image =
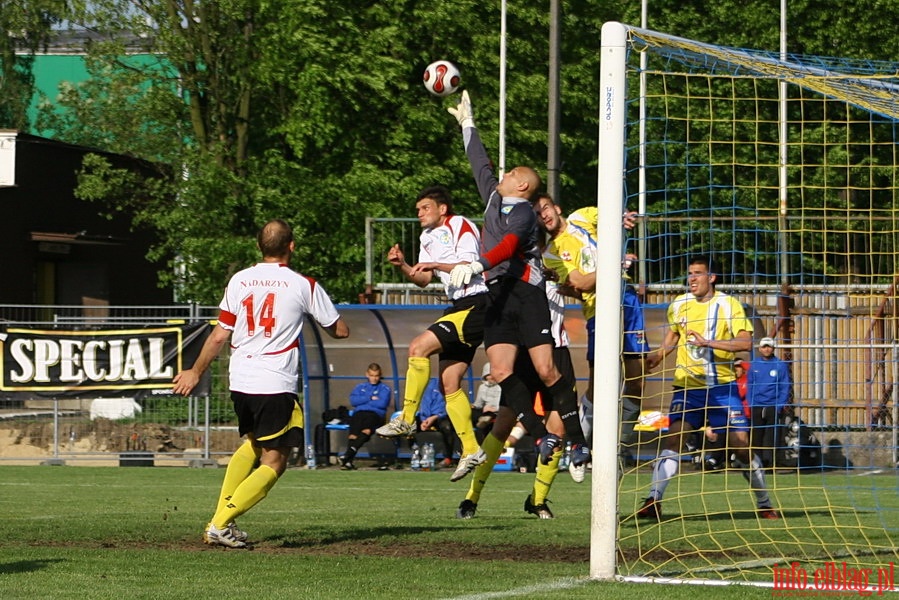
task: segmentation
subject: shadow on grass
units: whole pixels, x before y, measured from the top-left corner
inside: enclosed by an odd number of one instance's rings
[[[411,526],[393,527],[359,528],[338,531],[322,528],[312,528],[291,534],[267,537],[263,542],[274,552],[293,552],[329,556],[356,556],[393,557],[414,556],[435,559],[460,560],[476,560],[537,562],[585,563],[589,561],[589,547],[585,545],[573,545],[553,546],[549,551],[546,544],[516,544],[514,553],[508,552],[508,527],[499,524],[477,526],[479,534],[483,538],[496,540],[495,544],[486,543],[482,540],[449,540],[447,535],[459,529],[443,527],[421,527]],[[434,539],[443,539],[444,543],[435,543]]]
[[[311,545],[334,545],[351,542],[379,541],[383,543],[396,543],[412,536],[426,535],[438,533],[445,534],[455,528],[431,526],[409,526],[391,526],[368,528],[348,528],[343,531],[328,527],[312,527],[301,529],[294,533],[286,533],[268,537],[265,541],[281,545],[286,548],[295,547],[307,547]],[[485,524],[475,527],[485,532],[492,531],[504,531],[504,527],[498,524]],[[411,543],[410,539],[402,543]]]
[[[641,526],[650,526],[671,521],[699,521],[703,522],[714,521],[728,521],[761,520],[775,523],[779,520],[771,521],[759,518],[756,510],[740,510],[731,512],[699,513],[689,513],[683,514],[665,512],[660,520],[649,519],[638,519],[635,514],[622,515],[619,521],[620,525],[635,525],[639,522]],[[845,514],[849,516],[857,515],[856,511],[846,510],[813,510],[787,511],[776,509],[781,516],[781,520],[788,520],[792,518],[832,517],[836,515]]]
[[[0,575],[7,574],[27,573],[42,570],[56,563],[64,562],[64,559],[47,559],[45,560],[28,560],[5,563],[0,563]]]

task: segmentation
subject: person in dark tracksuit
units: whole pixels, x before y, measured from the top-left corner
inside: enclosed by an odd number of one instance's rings
[[[382,375],[382,369],[378,363],[370,363],[366,372],[367,382],[361,383],[354,387],[350,394],[350,403],[353,408],[353,413],[351,418],[346,451],[338,459],[343,470],[356,470],[354,459],[359,450],[371,437],[375,429],[385,422],[387,411],[392,401],[392,390],[381,381]]]

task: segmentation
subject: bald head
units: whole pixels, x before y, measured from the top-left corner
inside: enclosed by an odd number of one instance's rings
[[[293,233],[291,227],[284,221],[280,219],[275,219],[266,223],[259,232],[257,238],[257,244],[264,258],[279,258],[289,257],[293,249]]]
[[[526,187],[528,192],[524,197],[530,200],[534,198],[538,191],[542,186],[542,181],[539,175],[531,167],[521,166],[516,168],[519,173],[519,177]]]
[[[524,166],[517,166],[504,175],[497,187],[499,194],[504,197],[520,197],[530,201],[534,200],[542,185],[542,181],[539,175],[532,168]]]

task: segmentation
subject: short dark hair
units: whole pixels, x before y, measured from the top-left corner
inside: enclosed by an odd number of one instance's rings
[[[534,196],[535,200],[535,203],[540,201],[540,200],[544,199],[548,200],[550,204],[556,206],[560,206],[550,194],[546,192],[539,192]]]
[[[688,266],[699,264],[704,265],[710,275],[715,275],[715,282],[712,283],[712,287],[714,288],[716,284],[721,283],[723,278],[722,274],[717,269],[717,265],[712,256],[707,254],[698,254],[690,257],[689,259]]]
[[[447,213],[452,212],[453,206],[453,200],[448,188],[442,185],[433,185],[425,188],[421,191],[416,199],[417,202],[423,199],[432,199],[438,204],[442,204],[447,206]]]
[[[290,244],[293,240],[293,233],[291,227],[284,221],[280,219],[273,219],[265,224],[260,230],[257,236],[257,244],[264,257],[281,257],[288,253]]]
[[[367,371],[377,372],[378,373],[382,373],[382,369],[380,365],[375,362],[368,364]]]
[[[703,254],[697,254],[699,255],[694,255],[689,258],[688,266],[691,266],[695,264],[701,264],[707,267],[708,270],[711,274],[712,270],[712,260],[711,256]]]

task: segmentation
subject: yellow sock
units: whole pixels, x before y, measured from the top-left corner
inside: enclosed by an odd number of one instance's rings
[[[485,438],[481,447],[487,455],[486,460],[474,470],[469,491],[465,498],[475,503],[478,502],[481,492],[493,470],[494,465],[503,451],[504,447],[503,443],[490,432]]]
[[[477,452],[478,447],[478,442],[475,436],[472,422],[471,409],[467,394],[461,389],[455,392],[446,396],[446,407],[447,413],[461,442],[462,448],[462,456]]]
[[[415,422],[415,415],[419,408],[421,400],[430,378],[430,359],[422,357],[410,357],[408,361],[408,366],[405,385],[403,409],[403,418],[405,422],[411,424]]]
[[[278,475],[273,469],[265,465],[261,465],[238,486],[231,498],[222,509],[217,511],[211,522],[218,528],[221,529],[254,506],[263,499],[278,480]]]
[[[560,446],[553,454],[549,463],[545,465],[538,460],[538,462],[532,495],[532,501],[534,505],[539,505],[545,503],[553,482],[559,470],[559,464],[563,454],[563,450]]]
[[[251,473],[258,459],[261,455],[261,449],[255,447],[251,442],[247,440],[234,452],[229,462],[225,473],[217,506],[216,512],[220,511],[227,503],[237,488]]]

